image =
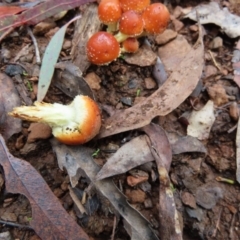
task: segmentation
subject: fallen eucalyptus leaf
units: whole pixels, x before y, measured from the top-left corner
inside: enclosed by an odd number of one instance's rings
[[[77,16],[70,21],[61,28],[59,30],[52,38],[47,47],[44,54],[40,71],[38,86],[37,99],[37,101],[41,102],[44,98],[47,92],[51,82],[55,68],[55,63],[56,65],[61,50],[64,39],[65,33],[67,29],[68,26],[73,22],[80,18],[82,16]]]
[[[109,158],[102,168],[98,173],[96,177],[97,180],[103,179],[112,176],[127,172],[129,170],[135,167],[154,160],[154,158],[152,155],[146,140],[146,136],[144,134],[133,139],[122,146],[114,155]]]
[[[0,73],[0,90],[1,88],[0,95],[0,110],[1,108],[0,117],[1,121],[0,122],[0,127],[2,130],[2,136],[3,134],[5,140],[8,140],[13,134],[18,133],[21,131],[22,127],[22,121],[19,119],[13,118],[7,115],[8,112],[12,111],[13,108],[21,105],[21,100],[18,94],[12,79],[5,74],[4,73]]]
[[[99,136],[101,138],[105,137],[122,132],[142,127],[150,123],[153,118],[157,116],[164,116],[166,115],[178,107],[193,91],[195,89],[202,74],[204,61],[204,48],[202,40],[202,33],[201,28],[199,32],[199,37],[196,43],[193,47],[187,54],[172,73],[165,83],[154,93],[145,100],[140,102],[132,107],[127,109],[118,111],[110,117],[103,122],[101,130]]]
[[[6,191],[16,194],[23,194],[29,200],[32,210],[32,220],[30,221],[30,225],[41,239],[55,240],[53,239],[64,240],[68,239],[77,240],[81,239],[85,240],[89,239],[87,235],[83,230],[67,212],[62,206],[57,197],[52,192],[40,174],[26,161],[16,158],[10,154],[1,135],[0,138],[0,163],[4,171]]]
[[[159,213],[160,225],[159,229],[160,233],[160,238],[163,240],[167,240],[171,239],[176,240],[182,240],[182,229],[181,229],[175,202],[172,189],[171,188],[171,182],[168,174],[172,160],[172,153],[169,141],[167,136],[165,132],[159,125],[152,123],[142,128],[148,136],[150,140],[149,141],[149,146],[157,164],[159,176],[160,183],[159,192]]]

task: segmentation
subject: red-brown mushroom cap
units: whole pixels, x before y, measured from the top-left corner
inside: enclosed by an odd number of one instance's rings
[[[120,19],[122,13],[122,9],[121,9],[119,0],[102,0],[99,5],[98,8],[98,14],[100,21],[104,23],[104,24],[108,24],[116,22]]]
[[[130,38],[132,37],[128,38],[124,41],[123,40],[122,47],[123,47],[122,52],[135,53],[139,48],[139,43],[137,39],[135,38]]]
[[[146,7],[150,5],[150,0],[120,0],[120,4],[123,11],[124,12],[131,10],[133,10],[139,13],[141,13]]]
[[[115,60],[119,56],[120,52],[120,46],[115,37],[109,33],[105,32],[97,32],[90,38],[86,46],[87,54],[89,61],[97,65],[100,65],[107,64]]]
[[[143,31],[143,27],[144,25],[143,20],[141,15],[136,12],[132,10],[131,10],[123,13],[119,21],[119,28],[120,32],[126,35],[134,37],[140,35]]]
[[[161,3],[156,3],[152,4],[148,7],[145,10],[142,14],[142,16],[144,23],[144,28],[146,31],[147,32],[153,34],[158,34],[163,32],[166,28],[170,19],[170,15],[168,10],[165,5],[164,5]]]

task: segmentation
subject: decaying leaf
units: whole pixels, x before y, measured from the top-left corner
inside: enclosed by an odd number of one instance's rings
[[[199,5],[193,9],[190,13],[186,14],[185,18],[189,18],[193,20],[197,21],[196,11],[198,12],[199,16],[199,20],[201,24],[204,24],[213,23],[217,25],[231,38],[235,38],[239,36],[240,36],[240,27],[239,29],[240,21],[240,17],[233,14],[229,12],[228,8],[225,8],[227,7],[221,9],[218,3],[216,2],[209,2],[211,3]]]
[[[53,139],[51,142],[58,159],[59,166],[62,170],[64,166],[68,172],[71,181],[71,183],[74,177],[74,182],[76,185],[77,177],[78,173],[76,172],[83,170],[87,176],[94,184],[99,193],[106,197],[123,218],[127,221],[127,223],[131,226],[132,230],[138,232],[141,237],[138,239],[151,240],[156,240],[158,239],[151,228],[149,222],[138,212],[131,207],[127,202],[125,197],[116,187],[111,180],[107,179],[95,181],[95,177],[99,169],[99,168],[92,158],[92,151],[88,148],[84,146],[67,146],[60,143]]]
[[[207,149],[204,147],[203,143],[196,138],[191,136],[183,136],[179,135],[176,133],[167,133],[168,138],[172,148],[172,153],[174,154],[178,154],[186,152],[196,152],[207,153]]]
[[[0,164],[2,165],[4,172],[6,188],[7,191],[16,194],[24,194],[28,199],[32,208],[32,220],[30,221],[30,225],[41,239],[47,239],[52,240],[56,239],[63,240],[71,239],[78,240],[80,239],[85,240],[89,239],[85,232],[80,228],[74,220],[65,210],[57,198],[52,192],[46,183],[36,170],[26,161],[13,157],[9,152],[2,137],[0,135]]]
[[[5,33],[17,27],[21,26],[25,24],[29,25],[33,25],[38,23],[60,12],[72,9],[81,5],[92,2],[95,2],[95,0],[58,0],[57,2],[54,0],[48,0],[50,1],[45,1],[39,5],[35,6],[28,10],[18,15],[12,15],[0,17],[0,37]]]
[[[194,137],[198,138],[200,140],[208,139],[211,128],[215,120],[214,110],[214,106],[213,101],[209,100],[207,103],[201,110],[197,111],[194,110],[191,114],[190,118],[189,119],[189,124],[187,128],[187,134]]]
[[[239,117],[237,130],[236,143],[236,166],[237,164],[236,177],[237,180],[240,184],[240,119]]]
[[[27,9],[19,6],[0,6],[0,17],[11,15],[13,15],[21,12],[23,11]]]
[[[150,149],[147,142],[147,138],[145,135],[141,135],[124,144],[122,147],[117,150],[117,152],[110,157],[98,173],[95,179],[99,180],[116,175],[124,173],[135,167],[139,166],[143,164],[154,160]],[[174,154],[178,154],[186,152],[201,152],[206,153],[207,151],[203,144],[196,138],[191,136],[181,136],[175,133],[167,133],[168,138],[171,145],[172,153]]]
[[[190,95],[197,85],[200,78],[202,74],[203,68],[204,59],[203,55],[204,51],[203,52],[202,34],[200,29],[199,38],[197,42],[184,58],[178,65],[164,84],[154,93],[145,100],[140,102],[132,107],[125,110],[121,110],[117,112],[107,119],[105,121],[102,126],[99,136],[100,138],[126,131],[142,127],[150,123],[153,118],[157,116],[164,116],[169,113],[176,108]]]
[[[0,124],[1,132],[4,137],[5,140],[8,140],[13,134],[18,133],[21,131],[22,126],[22,122],[20,119],[16,119],[11,117],[6,114],[11,111],[12,111],[13,108],[20,105],[21,101],[13,82],[12,79],[5,74],[4,73],[0,73],[0,90],[1,88],[0,95],[0,108],[1,110],[0,115]]]
[[[127,143],[122,146],[114,155],[110,157],[102,168],[98,173],[96,177],[96,179],[100,180],[101,179],[119,174],[124,173],[133,168],[140,165],[154,160],[148,145],[147,142],[146,137],[144,134],[133,139]]]
[[[54,68],[59,68],[61,69],[56,69],[53,78],[53,84],[61,90],[68,96],[73,98],[77,95],[86,95],[94,99],[94,96],[92,91],[90,87],[82,76],[82,74],[81,70],[77,66],[70,62],[60,62],[62,63],[57,63]]]
[[[41,102],[44,98],[46,94],[51,83],[51,82],[55,68],[55,63],[56,65],[61,50],[64,39],[65,33],[67,29],[68,26],[73,22],[80,18],[82,16],[79,16],[74,18],[66,24],[61,28],[59,30],[51,39],[44,53],[42,64],[39,77],[38,88],[37,97],[37,101]]]
[[[157,164],[159,176],[160,183],[159,198],[159,212],[160,228],[159,226],[160,234],[160,238],[163,240],[167,240],[171,239],[176,240],[182,240],[182,231],[181,229],[175,202],[173,194],[170,183],[169,175],[168,174],[172,160],[172,153],[169,141],[165,132],[159,125],[153,124],[152,123],[142,128],[149,137],[149,146]]]

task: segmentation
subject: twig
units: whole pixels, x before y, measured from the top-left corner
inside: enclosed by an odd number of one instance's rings
[[[114,216],[113,228],[111,238],[111,240],[114,240],[116,227],[117,222],[117,218],[118,217]]]
[[[15,29],[12,27],[10,28],[2,34],[0,38],[0,42],[8,35]]]
[[[20,224],[6,221],[0,220],[0,224],[1,224],[12,227],[16,227],[22,229],[34,230],[33,229],[31,226],[25,225]]]
[[[33,33],[30,27],[28,25],[27,27],[27,31],[31,38],[33,42],[35,49],[36,58],[36,62],[37,64],[41,64],[41,61],[40,54],[36,38],[35,37],[33,34]]]
[[[220,221],[222,213],[223,208],[221,207],[220,211],[219,212],[217,221],[216,226],[213,232],[212,237],[216,237],[217,231],[218,230],[220,229],[219,224],[220,226]]]
[[[70,195],[72,198],[74,202],[82,214],[84,213],[88,214],[87,213],[84,207],[81,202],[76,195],[70,186],[68,187]]]
[[[234,131],[236,130],[234,129],[237,129],[238,124],[235,125],[226,132],[231,133]]]
[[[210,50],[208,50],[209,53],[212,59],[214,64],[218,69],[220,71],[222,71],[221,67],[220,67],[215,58]]]
[[[236,213],[234,213],[232,218],[230,230],[230,239],[234,239],[234,225]]]

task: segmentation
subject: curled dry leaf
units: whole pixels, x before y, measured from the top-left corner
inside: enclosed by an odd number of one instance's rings
[[[160,238],[164,240],[174,239],[175,240],[182,240],[182,231],[181,229],[175,202],[173,194],[170,183],[170,179],[168,174],[172,160],[172,153],[170,144],[166,134],[164,130],[158,125],[152,123],[142,128],[149,137],[149,146],[157,164],[159,176],[160,183],[159,196],[159,210],[160,228],[159,226],[160,232]]]
[[[128,223],[131,226],[132,230],[138,232],[140,237],[139,239],[150,240],[157,240],[158,238],[150,227],[150,223],[138,212],[130,206],[127,202],[125,197],[116,187],[111,180],[107,179],[95,181],[95,177],[99,169],[99,168],[92,158],[92,150],[86,147],[82,146],[68,146],[58,143],[54,138],[51,142],[58,159],[59,166],[62,170],[64,166],[68,172],[71,181],[76,185],[79,177],[79,170],[83,170],[87,176],[94,184],[99,193],[106,197],[110,201],[113,206],[119,213]]]
[[[239,117],[237,129],[236,144],[236,166],[237,164],[236,177],[237,180],[240,184],[240,119]]]
[[[52,240],[56,239],[63,240],[69,239],[78,240],[80,239],[85,240],[89,239],[86,233],[81,229],[70,215],[64,209],[59,201],[50,189],[44,180],[34,168],[26,161],[13,157],[9,152],[2,137],[0,135],[0,163],[2,166],[4,171],[6,188],[7,191],[16,194],[24,194],[28,199],[32,208],[32,220],[30,221],[30,225],[41,239],[47,239]]]
[[[178,65],[175,70],[170,76],[164,84],[154,93],[145,100],[140,102],[132,107],[125,110],[118,111],[110,117],[103,123],[101,131],[99,135],[100,138],[126,131],[142,127],[150,123],[153,118],[157,116],[164,116],[169,113],[176,108],[190,95],[197,85],[200,78],[202,74],[203,69],[204,57],[203,58],[204,49],[202,41],[202,32],[200,29],[199,34],[199,38],[197,42]]]
[[[8,140],[12,135],[21,131],[21,120],[19,119],[15,119],[7,115],[7,113],[13,109],[15,107],[20,105],[21,101],[18,94],[13,82],[12,79],[3,73],[0,73],[0,90],[1,88],[0,95],[0,121],[0,126],[3,137],[4,136],[5,140]]]
[[[240,36],[240,27],[239,29],[240,21],[240,17],[233,14],[229,12],[228,8],[220,8],[220,5],[216,2],[211,2],[209,3],[200,5],[192,9],[191,13],[186,14],[185,18],[189,18],[193,20],[197,21],[196,11],[198,12],[199,18],[200,23],[203,24],[213,23],[220,27],[230,38],[235,38],[239,36]]]

